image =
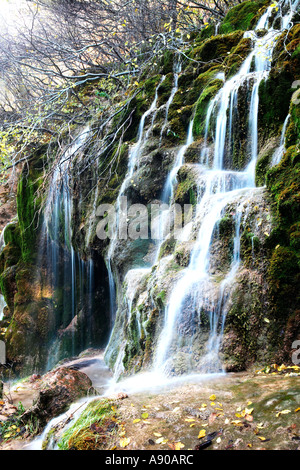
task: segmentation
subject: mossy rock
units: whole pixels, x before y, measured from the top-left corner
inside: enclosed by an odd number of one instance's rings
[[[226,57],[233,47],[236,47],[238,43],[239,43],[243,36],[243,31],[236,31],[229,34],[221,35],[216,36],[206,41],[201,45],[197,47],[192,50],[191,57],[195,60],[206,62],[213,61],[217,59],[219,60],[223,57]]]
[[[200,97],[196,105],[195,115],[194,120],[193,133],[196,138],[200,136],[204,136],[205,132],[205,128],[207,111],[209,106],[210,102],[222,87],[223,85],[223,80],[215,79],[205,88]]]
[[[264,12],[264,8],[270,3],[269,0],[262,0],[260,1],[245,1],[241,3],[230,9],[220,26],[219,30],[220,34],[226,34],[233,31],[240,30],[245,31],[253,29],[259,18]]]
[[[176,145],[185,141],[189,124],[192,114],[192,106],[187,106],[177,110],[177,116],[172,119],[169,123],[167,135],[167,138],[170,143],[174,143]]]
[[[158,90],[158,107],[159,107],[166,103],[168,100],[170,96],[172,89],[174,85],[174,77],[173,73],[169,73],[164,80]]]
[[[257,186],[264,186],[266,181],[266,175],[271,166],[273,156],[279,144],[278,139],[269,139],[265,147],[261,151],[257,160],[255,173],[256,183]]]
[[[175,54],[173,51],[167,50],[165,50],[161,62],[162,72],[161,70],[162,75],[166,75],[172,73],[174,68],[174,62]]]
[[[92,401],[85,409],[74,423],[58,439],[57,445],[60,450],[106,450],[113,447],[113,445],[118,443],[116,438],[118,427],[118,416],[116,412],[117,403],[111,400],[105,399]],[[54,436],[48,434],[43,443],[43,449],[47,449],[49,444]]]
[[[227,79],[235,75],[250,52],[252,48],[252,42],[250,38],[242,38],[237,46],[231,50],[231,52],[224,62],[224,66],[227,68],[226,77]]]
[[[43,180],[43,173],[44,147],[34,155],[29,165],[25,165],[19,180],[17,196],[17,206],[22,254],[22,259],[26,262],[31,262],[37,257],[38,251],[37,247],[38,239],[37,235],[41,226],[42,219],[40,215],[40,211],[42,206],[42,200],[41,195],[38,194],[38,190]]]
[[[192,169],[188,166],[182,166],[177,175],[178,183],[175,195],[175,202],[182,205],[186,204],[190,204],[195,205],[197,202],[197,194],[198,186],[197,179],[194,174]]]

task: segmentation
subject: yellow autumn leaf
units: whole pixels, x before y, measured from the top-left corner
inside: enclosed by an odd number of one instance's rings
[[[193,422],[196,420],[193,418],[187,418],[186,417],[185,422]]]
[[[296,409],[295,408],[295,412],[299,412],[300,411],[300,407]]]
[[[179,442],[176,442],[174,445],[175,449],[173,450],[179,450],[185,447],[183,443]]]
[[[141,421],[141,419],[135,419],[134,421],[133,419],[133,424],[135,424]]]
[[[120,447],[124,448],[128,446],[130,442],[130,439],[128,438],[124,438],[120,440]]]
[[[216,400],[216,395],[214,394],[210,396],[209,399],[209,400],[214,401]]]
[[[265,437],[261,436],[257,436],[259,440],[260,438],[261,441],[265,441],[267,439]]]
[[[291,413],[291,410],[285,410],[281,411],[280,410],[277,414],[276,412],[276,417],[280,417],[283,413],[283,415]]]
[[[206,436],[206,430],[203,429],[199,432],[198,439],[200,439]]]
[[[146,419],[150,416],[149,415],[148,413],[144,413],[141,415],[142,419]]]
[[[163,435],[160,433],[154,432],[153,435],[157,437],[161,437]]]
[[[158,438],[155,442],[157,443],[155,444],[160,444],[165,440],[163,439],[165,438],[162,437]]]

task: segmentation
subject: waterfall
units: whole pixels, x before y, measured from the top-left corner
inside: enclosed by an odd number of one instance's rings
[[[168,203],[172,200],[174,195],[173,190],[177,175],[179,170],[184,162],[184,156],[188,148],[193,142],[193,127],[194,121],[193,118],[189,124],[186,142],[179,150],[176,157],[174,164],[171,170],[168,175],[163,191],[161,198],[162,202]]]
[[[139,165],[139,158],[141,157],[143,149],[149,138],[154,125],[157,109],[158,91],[165,78],[163,75],[155,91],[155,97],[150,107],[142,116],[139,125],[136,145],[132,147],[129,154],[127,174],[121,186],[116,203],[116,218],[114,231],[112,240],[110,242],[106,262],[108,272],[109,284],[110,311],[111,321],[111,325],[113,325],[116,311],[116,288],[112,265],[112,260],[118,241],[120,216],[122,209],[121,199],[124,195],[129,185],[136,167]],[[150,128],[145,133],[145,123],[150,116],[152,116]]]
[[[171,93],[166,105],[165,112],[165,120],[161,130],[159,146],[161,146],[163,136],[166,128],[168,124],[168,116],[170,107],[176,94],[178,90],[178,82],[179,76],[181,72],[182,67],[180,61],[180,55],[174,62],[173,70],[174,80],[173,89],[172,87]]]
[[[153,365],[154,373],[165,373],[169,362],[185,345],[185,349],[189,347],[189,339],[180,334],[180,323],[186,309],[190,316],[195,310],[200,318],[202,309],[209,311],[210,331],[205,353],[197,369],[203,372],[216,372],[223,369],[219,358],[219,350],[222,338],[227,310],[226,304],[240,264],[240,232],[242,212],[250,193],[255,193],[255,169],[258,153],[258,123],[259,87],[262,81],[267,79],[270,71],[273,51],[281,31],[275,30],[272,25],[263,37],[256,36],[256,31],[267,28],[274,11],[274,5],[269,7],[259,21],[255,30],[245,33],[245,37],[251,38],[253,45],[252,51],[244,61],[236,75],[226,81],[209,105],[206,118],[204,142],[199,162],[207,165],[209,160],[208,138],[210,134],[214,143],[214,151],[212,168],[205,171],[198,186],[199,202],[197,209],[198,218],[201,222],[197,238],[192,250],[189,264],[171,291],[165,313],[163,327],[158,339]],[[230,157],[233,120],[233,113],[236,106],[238,92],[242,85],[252,87],[248,116],[249,162],[244,171],[236,172],[225,170],[225,161]],[[235,206],[234,223],[235,227],[234,246],[230,268],[223,281],[218,284],[210,272],[211,248],[217,225],[229,204]],[[290,24],[295,9],[299,1],[294,2],[286,15],[282,17],[281,8],[286,2],[282,0],[279,4],[278,12],[274,21],[280,16],[283,30]],[[170,189],[174,180],[173,168],[169,175],[167,184]],[[210,125],[213,117],[215,123],[214,128]],[[178,161],[177,172],[183,161]],[[203,192],[203,182],[206,188]]]
[[[89,128],[85,128],[58,160],[49,185],[49,191],[44,210],[44,218],[40,238],[39,263],[46,268],[48,280],[48,289],[50,286],[52,293],[52,321],[59,329],[63,328],[64,332],[71,337],[66,347],[68,353],[74,355],[83,344],[88,344],[91,332],[89,326],[93,305],[93,285],[94,279],[92,259],[84,260],[75,252],[72,242],[72,194],[70,172],[72,161],[84,145],[90,133]],[[48,369],[59,359],[61,342],[58,338],[54,337],[51,344],[48,365]],[[75,339],[79,319],[78,314],[85,304],[85,321],[86,325],[85,338],[81,338],[80,345],[78,343],[79,339]]]
[[[4,308],[5,308],[7,304],[6,303],[3,295],[1,293],[0,295],[0,321],[3,319],[4,315]],[[0,254],[3,249],[5,245],[4,235],[5,229],[7,227],[4,227],[1,233],[0,238]]]
[[[291,117],[289,113],[285,120],[282,130],[280,142],[280,144],[279,146],[274,153],[272,160],[272,166],[275,166],[279,164],[285,152],[285,136],[288,124]]]

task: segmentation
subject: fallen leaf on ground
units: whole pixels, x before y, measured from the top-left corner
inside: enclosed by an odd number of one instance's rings
[[[209,417],[209,424],[211,425],[215,420],[217,416],[217,414],[215,413],[211,413],[211,415]]]
[[[173,450],[179,450],[185,447],[185,446],[184,444],[180,442],[176,442],[175,445],[175,449]]]
[[[124,438],[120,440],[120,447],[124,448],[128,446],[130,442],[130,439],[128,438]]]
[[[199,432],[198,439],[200,439],[206,436],[206,430],[203,429]]]
[[[180,411],[180,407],[177,407],[171,412],[175,413],[179,411]]]

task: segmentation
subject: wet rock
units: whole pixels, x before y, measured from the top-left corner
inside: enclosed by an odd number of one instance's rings
[[[29,382],[32,383],[33,383],[41,379],[41,376],[37,374],[33,374],[29,379]]]
[[[175,356],[167,361],[165,367],[165,372],[167,376],[179,376],[187,373],[191,368],[191,359],[189,354],[187,354],[180,352]]]
[[[43,428],[52,418],[57,416],[65,411],[73,402],[82,397],[95,392],[92,386],[92,382],[87,375],[79,371],[69,369],[69,368],[62,367],[48,373],[42,377],[43,384],[38,396],[36,403],[22,415],[22,420],[24,423],[36,420],[39,429]]]

